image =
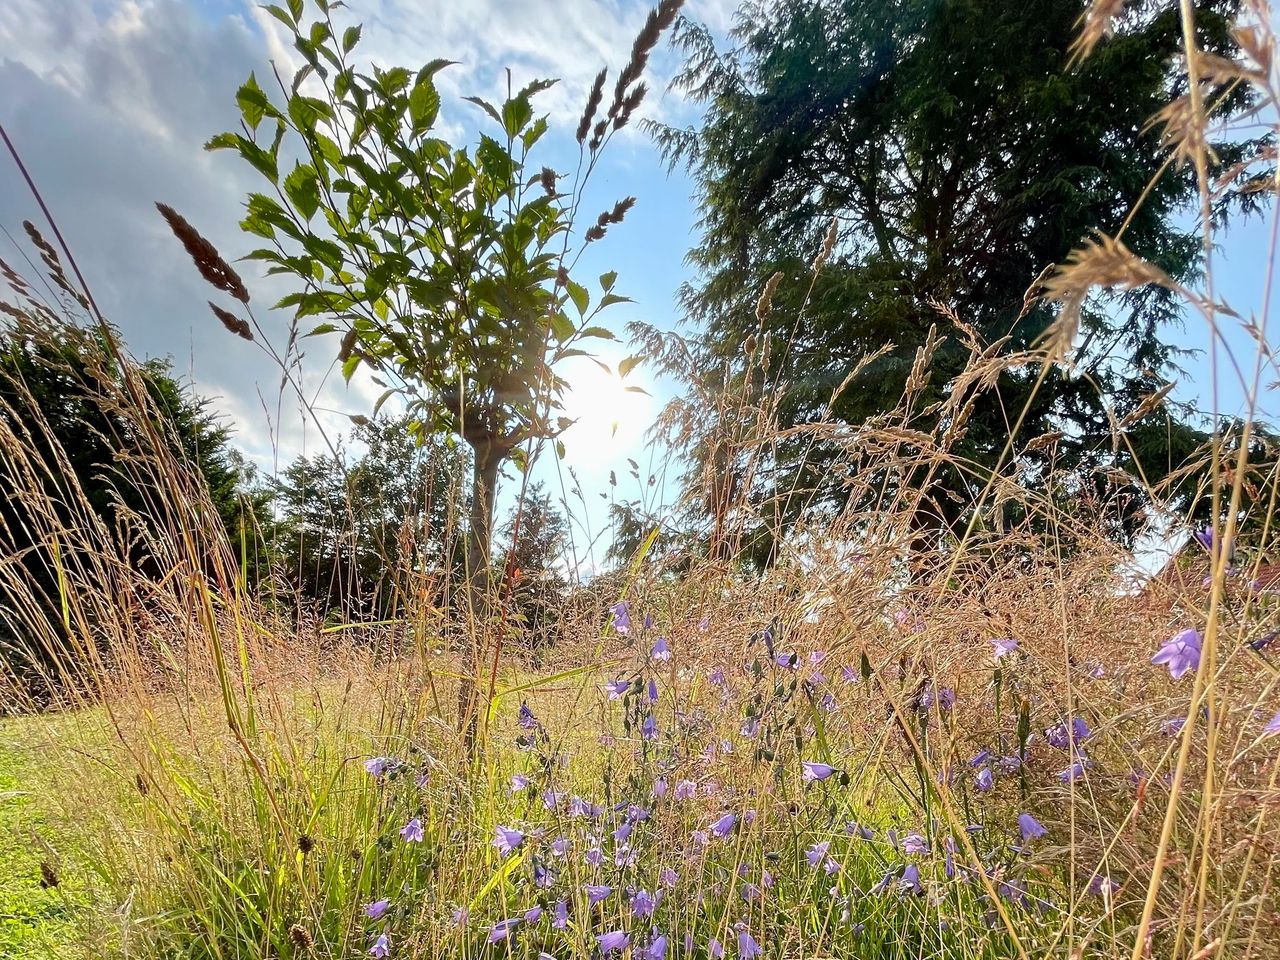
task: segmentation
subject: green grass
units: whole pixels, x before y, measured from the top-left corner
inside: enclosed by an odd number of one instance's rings
[[[0,920],[0,960],[60,960],[82,956],[80,923],[86,901],[83,887],[68,875],[61,862],[70,856],[48,819],[36,808],[31,791],[40,776],[39,765],[33,754],[22,746],[24,723],[11,720],[0,725]],[[47,860],[58,865],[60,883],[55,888],[42,886],[41,862]]]

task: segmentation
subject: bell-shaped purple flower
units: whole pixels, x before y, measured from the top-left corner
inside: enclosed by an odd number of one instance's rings
[[[628,936],[624,931],[616,930],[602,934],[597,937],[598,945],[602,955],[625,950],[629,942]]]
[[[636,917],[643,918],[651,917],[658,903],[650,893],[642,888],[633,894],[630,905],[633,913]]]
[[[499,825],[495,829],[495,837],[493,844],[503,857],[507,856],[521,845],[524,839],[524,834],[515,828]]]
[[[408,842],[414,842],[421,843],[424,839],[424,831],[420,818],[412,818],[400,831],[401,838]]]
[[[630,616],[630,607],[627,602],[623,601],[609,607],[612,617],[611,621],[614,628],[619,634],[624,635],[629,634],[632,628],[632,622]]]
[[[1022,839],[1024,843],[1046,835],[1049,831],[1033,816],[1026,812],[1019,814],[1017,820]]]
[[[724,814],[711,825],[710,830],[715,837],[723,839],[731,833],[737,821],[736,815],[730,811]]]
[[[1280,711],[1278,711],[1264,728],[1262,732],[1264,736],[1280,735]]]
[[[803,761],[802,766],[803,770],[802,775],[802,780],[806,783],[825,780],[833,775],[836,771],[834,767],[829,764],[821,762]]]
[[[500,921],[491,928],[488,938],[488,943],[495,943],[507,940],[517,925],[521,922],[521,918],[511,918]]]
[[[1187,673],[1199,669],[1203,638],[1197,630],[1191,628],[1182,631],[1164,643],[1160,649],[1152,659],[1153,664],[1166,665],[1172,679],[1177,680]]]

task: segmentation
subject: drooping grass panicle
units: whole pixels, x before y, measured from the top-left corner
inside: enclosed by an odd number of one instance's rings
[[[254,339],[252,331],[248,322],[209,300],[208,304],[212,311],[227,330],[246,340],[250,341]]]
[[[247,306],[250,298],[246,287],[238,274],[209,241],[205,238],[183,217],[167,204],[157,202],[156,206],[175,236],[179,241],[204,279],[217,289],[227,293]]]
[[[604,86],[607,76],[607,68],[602,68],[596,76],[590,91],[587,102],[576,132],[576,138],[579,144],[584,144],[602,100]]]

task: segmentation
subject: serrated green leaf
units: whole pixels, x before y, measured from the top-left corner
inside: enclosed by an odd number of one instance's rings
[[[349,383],[352,376],[361,362],[361,357],[357,354],[353,353],[342,363],[342,373],[344,380]]]
[[[615,283],[618,275],[616,271],[608,271],[600,276],[599,281],[603,291],[607,293],[611,290]]]
[[[473,96],[463,98],[463,99],[479,106],[493,119],[500,125],[503,123],[502,119],[495,107],[491,104],[482,98]]]
[[[307,222],[313,217],[320,204],[320,191],[315,169],[308,164],[298,164],[292,172],[284,179],[283,189],[296,209]]]
[[[280,22],[292,30],[296,29],[296,22],[286,10],[275,4],[266,5],[265,9]]]
[[[558,341],[563,342],[571,338],[574,334],[575,328],[573,324],[563,312],[556,311],[551,314],[550,322],[552,332]]]
[[[409,95],[409,109],[410,119],[414,129],[419,131],[429,129],[434,123],[437,117],[440,105],[440,98],[431,76],[424,76],[417,81]]]
[[[238,146],[238,137],[235,133],[229,132],[224,132],[211,137],[204,145],[204,150],[211,151],[222,149],[235,148]]]
[[[361,33],[361,25],[357,25],[349,27],[344,31],[342,42],[342,49],[344,54],[350,53],[359,41]]]
[[[584,316],[589,307],[590,301],[589,293],[584,286],[570,279],[566,279],[565,286],[569,296],[578,311],[579,315]]]
[[[618,373],[620,377],[624,378],[643,360],[643,356],[639,355],[634,355],[626,358],[619,363],[618,368]]]
[[[335,332],[338,328],[332,323],[325,322],[318,325],[303,336],[307,337],[316,336]]]
[[[242,116],[246,124],[250,130],[255,130],[271,107],[270,103],[264,92],[258,85],[255,75],[251,72],[247,81],[237,91],[236,100]]]
[[[591,326],[583,329],[578,333],[579,338],[595,338],[615,341],[619,339],[614,333],[606,328],[598,326]]]

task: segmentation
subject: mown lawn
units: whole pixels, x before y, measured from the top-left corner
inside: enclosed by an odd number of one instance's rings
[[[33,753],[21,746],[25,724],[21,721],[0,722],[0,960],[60,960],[80,956],[78,929],[84,894],[73,879],[66,878],[60,862],[69,852],[62,849],[46,818],[37,809],[30,795],[31,785],[41,776]],[[51,864],[57,876],[57,886],[42,883],[42,861]]]

